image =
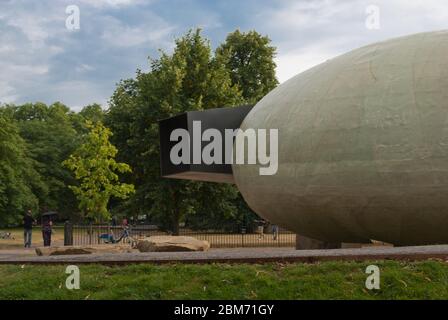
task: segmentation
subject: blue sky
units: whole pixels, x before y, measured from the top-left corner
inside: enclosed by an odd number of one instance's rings
[[[159,48],[171,52],[175,38],[180,36],[190,28],[201,27],[214,48],[225,39],[226,35],[238,28],[243,31],[254,29],[270,37],[279,51],[276,58],[278,79],[282,82],[302,71],[352,49],[377,41],[397,36],[426,31],[448,29],[448,0],[379,0],[375,1],[353,0],[278,0],[266,1],[244,0],[147,0],[0,0],[0,102],[7,103],[41,102],[49,103],[61,101],[76,111],[88,103],[98,102],[105,106],[118,80],[134,76],[136,68],[148,70],[148,56],[157,57]],[[66,8],[70,5],[77,5],[80,11],[80,29],[72,32],[66,28]],[[379,9],[379,29],[368,29],[365,20],[372,16],[366,10],[372,5]]]

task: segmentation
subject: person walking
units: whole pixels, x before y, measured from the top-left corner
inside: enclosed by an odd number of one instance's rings
[[[42,219],[42,232],[44,244],[45,247],[50,246],[51,246],[52,225],[52,221],[50,217],[51,216],[44,216]]]
[[[31,210],[29,209],[25,214],[23,218],[24,236],[24,247],[26,248],[30,248],[32,243],[32,231],[33,225],[36,221],[33,219]]]
[[[273,240],[277,240],[278,238],[279,233],[279,229],[278,225],[272,225],[273,239]]]
[[[258,223],[258,233],[259,235],[258,240],[264,239],[264,230],[266,223],[264,220],[259,220]]]
[[[123,233],[126,238],[130,236],[129,227],[129,225],[127,217],[124,217],[122,221],[122,223]]]

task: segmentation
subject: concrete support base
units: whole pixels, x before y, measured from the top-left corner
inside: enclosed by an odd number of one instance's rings
[[[311,238],[305,237],[297,234],[296,237],[296,250],[301,250],[322,249],[336,249],[341,248],[341,243],[331,243],[313,239]]]

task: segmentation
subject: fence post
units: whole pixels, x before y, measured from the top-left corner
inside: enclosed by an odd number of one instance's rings
[[[73,244],[73,225],[70,221],[66,221],[64,225],[64,246],[72,246]]]
[[[242,247],[244,247],[244,237],[246,232],[246,228],[244,227],[245,226],[241,227],[241,239]]]
[[[89,231],[88,230],[89,236],[89,245],[92,245],[92,240],[93,226],[94,225],[90,224]]]

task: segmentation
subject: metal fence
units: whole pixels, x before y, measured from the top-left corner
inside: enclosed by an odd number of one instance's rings
[[[234,232],[219,230],[194,230],[187,228],[180,228],[179,233],[180,236],[190,236],[200,240],[205,240],[209,242],[212,248],[261,247],[294,247],[296,242],[296,235],[289,231],[279,228],[277,232],[271,230],[268,232],[261,232],[261,229],[257,232],[247,232],[245,227],[234,228]],[[124,230],[121,226],[96,225],[73,225],[66,222],[64,230],[64,245],[92,245],[104,243],[105,236],[112,235],[114,239],[118,239]],[[129,233],[132,238],[136,240],[151,236],[172,235],[169,232],[163,231],[152,225],[137,225],[129,227]]]

